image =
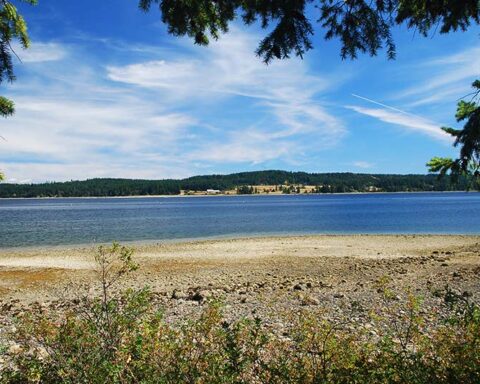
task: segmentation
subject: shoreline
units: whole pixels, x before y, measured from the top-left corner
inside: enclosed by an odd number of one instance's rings
[[[213,302],[220,312],[215,312],[220,328],[249,321],[280,337],[289,336],[288,331],[299,325],[297,315],[314,316],[322,321],[318,333],[325,329],[324,321],[342,326],[348,334],[359,331],[359,335],[370,335],[376,340],[385,333],[384,321],[388,320],[395,332],[405,332],[410,324],[405,316],[412,307],[412,296],[419,299],[422,307],[415,309],[415,319],[422,319],[421,330],[434,331],[452,313],[447,301],[452,292],[457,297],[468,298],[469,303],[480,303],[480,236],[436,236],[402,235],[338,236],[313,236],[279,237],[201,241],[169,244],[136,246],[133,260],[141,266],[109,288],[109,295],[124,303],[123,295],[136,299],[133,293],[148,290],[147,302],[153,313],[161,313],[163,324],[182,327],[204,317]],[[34,251],[0,258],[0,344],[11,346],[12,356],[22,345],[22,333],[18,333],[18,319],[48,319],[53,327],[77,316],[84,316],[89,306],[102,296],[102,286],[99,270],[95,268],[92,249],[66,250]],[[204,335],[204,325],[198,327],[199,337]],[[19,328],[29,332],[31,328]]]
[[[115,243],[133,248],[140,247],[182,244],[198,244],[211,242],[234,241],[241,241],[270,240],[274,239],[278,240],[295,238],[324,238],[377,237],[383,238],[394,237],[404,237],[417,238],[426,237],[430,238],[441,237],[453,238],[457,237],[472,238],[480,237],[480,231],[477,233],[423,233],[417,232],[413,233],[348,233],[344,232],[332,233],[268,233],[228,235],[221,235],[201,237],[192,237],[161,239],[131,240],[113,240],[109,242],[87,243],[57,244],[50,245],[46,244],[22,246],[4,247],[0,246],[0,258],[2,254],[11,253],[17,253],[43,251],[57,251],[76,250],[95,249],[101,246],[109,246]]]
[[[463,191],[402,191],[388,192],[384,191],[380,192],[343,192],[321,193],[292,193],[288,194],[278,193],[272,193],[268,194],[264,193],[260,194],[210,194],[184,195],[180,194],[176,195],[140,195],[118,196],[97,196],[53,197],[8,197],[4,198],[0,197],[0,201],[5,200],[59,200],[82,199],[130,199],[153,198],[181,198],[222,197],[243,197],[266,196],[318,196],[341,195],[376,195],[407,194],[440,194],[479,193],[479,191],[471,191],[465,190]]]
[[[135,245],[133,255],[140,268],[123,279],[115,288],[117,292],[127,289],[141,289],[148,286],[154,295],[157,305],[164,310],[167,319],[190,318],[199,314],[208,300],[221,300],[225,305],[225,316],[231,320],[247,316],[267,316],[268,309],[300,311],[304,306],[321,307],[333,314],[355,301],[366,307],[378,299],[378,282],[387,277],[397,292],[411,291],[418,295],[432,297],[434,306],[437,299],[432,293],[444,289],[446,285],[471,295],[472,300],[480,300],[480,236],[444,235],[317,235],[227,239]],[[0,307],[11,308],[3,317],[8,319],[20,312],[29,311],[33,305],[43,305],[61,311],[75,305],[80,298],[98,294],[99,285],[94,260],[95,247],[67,248],[0,251]]]
[[[345,256],[338,252],[346,247],[361,258],[371,257],[371,251],[379,247],[397,251],[403,249],[418,248],[419,253],[431,248],[455,245],[465,245],[469,244],[480,245],[480,235],[458,234],[417,234],[304,234],[270,235],[181,239],[123,242],[117,242],[132,249],[137,256],[142,260],[147,253],[149,259],[157,258],[175,260],[182,258],[186,255],[195,256],[200,252],[203,259],[216,258],[233,259],[238,256],[256,259],[257,255],[251,251],[260,247],[264,252],[264,247],[268,245],[281,253],[286,252],[293,247],[296,253],[300,248],[307,251],[307,256],[312,256],[312,250],[319,250],[332,247],[332,256],[337,257]],[[68,257],[72,255],[72,261],[79,257],[84,260],[88,260],[99,246],[109,246],[113,243],[99,243],[93,244],[38,246],[11,248],[0,248],[0,269],[9,265],[5,260],[26,259],[38,257],[52,261],[56,258],[63,259],[68,263]],[[317,252],[313,252],[313,256],[318,256]],[[176,251],[182,250],[181,255]],[[370,252],[365,252],[365,247]]]
[[[367,305],[373,300],[377,290],[377,281],[387,276],[397,290],[412,290],[423,296],[449,285],[463,292],[472,292],[472,298],[480,299],[480,287],[477,280],[480,275],[480,236],[438,235],[319,235],[229,239],[134,245],[134,259],[141,267],[116,286],[117,290],[150,288],[169,319],[197,315],[208,298],[222,300],[227,307],[226,316],[232,318],[247,316],[254,312],[262,316],[268,302],[271,308],[287,308],[298,310],[305,305],[325,305],[327,310],[336,311],[341,302],[359,301]],[[38,249],[0,252],[0,305],[12,306],[12,313],[29,310],[31,304],[38,303],[64,308],[79,298],[98,293],[98,280],[94,259],[95,247]]]

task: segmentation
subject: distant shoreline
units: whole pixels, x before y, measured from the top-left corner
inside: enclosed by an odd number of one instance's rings
[[[166,179],[158,180],[136,179],[100,178],[59,182],[48,182],[33,184],[18,184],[0,183],[0,198],[30,198],[34,196],[97,197],[159,197],[207,195],[222,196],[242,194],[249,195],[293,194],[370,193],[413,191],[425,192],[434,191],[463,191],[469,188],[465,178],[460,178],[457,183],[453,184],[446,178],[440,178],[434,174],[367,174],[343,172],[323,173],[292,172],[277,170],[243,172],[224,175],[206,175],[194,176],[183,179]]]
[[[5,200],[31,200],[80,199],[130,199],[153,198],[180,198],[223,197],[249,197],[260,196],[264,197],[271,196],[318,196],[341,195],[366,195],[399,194],[447,194],[470,193],[477,193],[480,191],[470,191],[465,190],[461,191],[400,191],[390,192],[386,191],[376,192],[349,192],[315,193],[292,193],[288,194],[278,193],[272,193],[268,194],[264,193],[258,194],[205,194],[187,195],[183,194],[173,195],[139,195],[117,196],[91,196],[45,197],[0,197],[0,201]]]

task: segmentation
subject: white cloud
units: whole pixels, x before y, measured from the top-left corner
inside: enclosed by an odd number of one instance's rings
[[[268,66],[253,54],[258,40],[258,36],[249,34],[237,29],[232,29],[229,34],[223,36],[217,41],[212,43],[209,47],[191,50],[186,54],[175,58],[150,61],[123,66],[111,66],[107,68],[110,79],[117,81],[149,88],[162,88],[166,89],[175,96],[186,98],[201,98],[206,94],[215,94],[232,95],[271,100],[291,100],[296,97],[301,101],[310,99],[314,94],[327,88],[331,82],[308,74],[308,67],[304,61],[298,60],[277,61]]]
[[[310,75],[307,64],[301,60],[278,61],[267,66],[252,54],[258,40],[257,36],[249,35],[238,30],[234,30],[207,48],[202,48],[195,60],[176,59],[144,62],[120,67],[107,67],[109,78],[116,81],[160,91],[168,98],[205,104],[234,97],[242,97],[256,102],[258,106],[265,107],[276,119],[276,128],[264,129],[261,134],[269,136],[272,140],[285,138],[316,131],[322,138],[321,143],[329,145],[333,144],[346,132],[340,120],[327,112],[314,98],[316,94],[328,88],[333,81]]]
[[[65,46],[57,43],[52,43],[32,42],[30,47],[28,49],[24,49],[18,44],[14,45],[14,49],[16,53],[19,57],[23,63],[38,63],[43,62],[56,61],[61,60],[67,56],[67,50]]]
[[[0,168],[10,177],[18,180],[29,179],[36,181],[82,179],[94,177],[115,177],[148,178],[179,177],[188,176],[194,173],[185,161],[181,161],[181,152],[178,144],[189,139],[191,129],[197,125],[196,119],[186,114],[167,110],[155,102],[126,92],[111,96],[112,90],[107,88],[103,93],[98,87],[94,99],[87,89],[95,89],[97,78],[83,79],[85,87],[70,88],[68,83],[55,82],[55,95],[49,98],[49,87],[31,88],[28,96],[24,95],[15,97],[17,112],[15,116],[4,121],[0,130],[6,139],[0,142]]]
[[[415,102],[408,103],[408,107],[417,107],[426,105],[430,105],[443,102],[447,102],[453,104],[461,97],[469,93],[470,83],[466,82],[461,85],[456,86],[454,85],[448,88],[434,92],[421,98],[414,101]]]
[[[107,67],[109,77],[111,80],[152,88],[161,88],[172,89],[177,92],[181,91],[185,88],[191,89],[192,85],[197,82],[197,76],[195,72],[196,65],[192,62],[177,61],[175,62],[167,62],[164,60],[159,60],[119,67]],[[198,91],[201,89],[195,89]]]
[[[385,109],[380,109],[366,108],[358,106],[348,106],[346,107],[357,112],[377,119],[384,122],[397,125],[407,129],[413,132],[419,132],[427,135],[435,139],[445,142],[452,142],[451,137],[440,129],[440,126],[426,119],[412,115]]]
[[[260,146],[250,142],[242,141],[231,141],[225,144],[219,143],[212,143],[210,148],[206,148],[192,153],[188,156],[192,161],[204,160],[219,163],[228,163],[230,162],[259,164],[269,160],[277,159],[280,157],[288,155],[289,148],[286,143],[276,143],[271,146]]]
[[[11,178],[18,180],[31,179],[35,181],[81,179],[96,177],[161,178],[190,176],[219,165],[257,164],[275,160],[292,164],[312,153],[335,144],[345,132],[342,122],[316,101],[316,95],[329,87],[331,82],[310,74],[307,63],[296,60],[278,62],[266,67],[253,53],[258,38],[237,30],[206,49],[191,48],[182,54],[171,51],[168,57],[164,51],[148,51],[155,59],[125,66],[92,67],[93,58],[79,46],[72,50],[57,44],[45,44],[42,50],[32,50],[25,62],[26,74],[11,89],[10,95],[16,102],[17,114],[2,124],[1,133],[8,141],[0,140],[0,168]],[[36,63],[34,68],[28,63]]]
[[[375,165],[375,164],[365,161],[354,161],[352,164],[354,167],[364,169],[369,169],[374,167]]]
[[[425,76],[428,80],[423,81],[396,94],[396,98],[401,99],[407,98],[412,99],[417,98],[409,105],[414,106],[423,105],[444,100],[450,96],[450,101],[454,101],[461,97],[465,96],[469,92],[471,84],[480,74],[480,66],[479,62],[480,52],[480,47],[473,47],[457,53],[424,62],[417,66],[416,71],[426,71]]]
[[[412,80],[416,85],[396,92],[393,98],[400,101],[411,110],[417,107],[435,106],[437,114],[445,110],[442,106],[446,103],[451,107],[461,97],[469,93],[470,84],[480,73],[480,68],[478,60],[480,56],[480,48],[474,47],[457,53],[416,64],[412,70],[412,66],[407,67],[408,71],[405,75],[410,79],[422,78],[421,82]],[[418,132],[440,141],[451,144],[453,141],[452,137],[440,129],[442,125],[420,116],[365,97],[352,94],[354,97],[381,107],[381,109],[366,108],[359,106],[347,106],[347,108],[387,123],[396,125],[412,132]],[[423,108],[421,114],[425,113],[425,108]]]

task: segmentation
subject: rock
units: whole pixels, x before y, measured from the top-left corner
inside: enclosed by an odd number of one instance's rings
[[[295,290],[299,290],[299,291],[303,290],[303,288],[300,284],[296,284],[293,288]]]
[[[188,297],[188,299],[199,303],[203,302],[209,297],[209,293],[206,291],[196,290],[193,294]]]
[[[183,292],[179,290],[175,289],[172,294],[171,298],[177,300],[181,299],[185,299],[186,298],[186,294]]]
[[[23,348],[18,344],[14,344],[9,347],[8,352],[11,355],[16,355],[20,354],[23,350]]]
[[[302,306],[315,305],[320,305],[320,303],[319,299],[316,298],[309,295],[302,295],[300,298],[301,304]]]
[[[40,360],[44,360],[48,358],[49,356],[49,355],[46,349],[42,347],[38,347],[36,353]]]

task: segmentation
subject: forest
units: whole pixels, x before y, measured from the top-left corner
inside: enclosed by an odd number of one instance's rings
[[[196,176],[179,180],[170,179],[158,180],[153,180],[101,178],[82,181],[52,182],[37,184],[12,184],[4,183],[0,184],[0,198],[68,197],[104,197],[127,196],[178,195],[183,191],[205,191],[209,189],[216,189],[221,191],[232,190],[246,190],[245,186],[274,185],[305,185],[316,186],[316,191],[320,193],[338,193],[375,191],[382,192],[453,191],[467,190],[467,182],[463,178],[453,185],[448,178],[441,179],[432,174],[424,175],[368,174],[344,173],[312,173],[271,170],[267,171],[244,172],[225,175],[216,175]]]

